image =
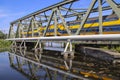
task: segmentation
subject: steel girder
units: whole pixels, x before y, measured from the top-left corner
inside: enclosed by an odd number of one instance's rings
[[[31,38],[32,37],[34,37],[34,30],[44,26],[46,26],[46,28],[44,32],[45,33],[40,33],[39,29],[38,31],[38,35],[39,37],[42,36],[46,36],[46,34],[49,28],[49,26],[53,24],[54,22],[54,36],[57,36],[57,24],[61,24],[58,22],[61,20],[66,30],[69,35],[79,35],[81,31],[81,30],[84,26],[84,25],[88,18],[91,13],[99,12],[99,34],[102,34],[103,31],[102,26],[102,21],[103,23],[102,15],[103,17],[102,11],[110,10],[112,9],[118,16],[120,19],[120,9],[118,4],[115,4],[113,0],[92,0],[90,6],[87,10],[82,8],[81,7],[81,11],[78,11],[74,9],[72,9],[72,6],[74,2],[79,1],[77,0],[68,0],[61,2],[57,4],[51,6],[35,12],[24,17],[12,22],[11,25],[9,32],[9,38],[16,37],[16,38],[25,37],[25,36],[27,37],[30,31],[32,32]],[[79,20],[80,18],[81,22],[80,27],[78,29],[75,34],[71,33],[71,30],[69,30],[69,25],[68,27],[66,23],[67,21],[65,20],[70,18],[71,17],[76,17],[77,20]],[[105,2],[109,4],[109,6],[103,6],[103,1],[107,1]],[[94,7],[95,3],[96,5],[98,1],[98,7],[96,6],[97,8]],[[16,27],[17,25],[17,28],[15,32],[13,28],[12,30],[12,28]],[[49,13],[46,11],[51,11],[51,16],[49,16],[50,12]],[[26,32],[27,29],[27,36],[25,34],[20,34]],[[67,5],[70,4],[68,8],[65,7],[65,5]],[[64,15],[62,11],[66,11],[66,13],[64,12],[65,13]],[[26,30],[23,29],[26,28]]]

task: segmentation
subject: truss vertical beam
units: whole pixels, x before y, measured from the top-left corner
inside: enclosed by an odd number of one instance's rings
[[[57,13],[55,8],[54,13],[54,36],[57,36],[57,23],[58,25],[57,20]]]
[[[21,23],[21,21],[19,21],[19,24],[18,27],[19,25],[18,34],[19,39],[21,36],[21,31],[20,31],[22,26]]]
[[[54,80],[57,80],[57,71],[54,71]]]
[[[15,64],[13,62],[14,56],[9,54],[9,58],[10,64],[11,65]]]
[[[35,15],[33,18],[33,22],[34,26],[38,29],[39,27],[35,18]],[[38,36],[40,36],[39,30],[38,32]]]
[[[26,38],[25,37],[23,26],[21,28],[22,35],[21,33],[22,38]]]
[[[113,10],[117,15],[120,19],[120,8],[118,8],[118,7],[114,1],[112,0],[106,0]]]
[[[13,25],[11,24],[10,26],[8,38],[11,38],[12,29]]]
[[[21,24],[21,20],[20,22],[19,20],[17,29],[16,34],[16,38],[20,38],[20,34],[21,36],[20,32]]]
[[[31,31],[32,27],[31,28],[32,24],[32,20],[31,18],[30,23],[28,27],[27,33],[27,37],[29,37],[29,31]],[[33,35],[33,34],[32,33],[32,35]]]
[[[28,60],[27,64],[28,62],[28,67],[30,71],[31,76],[33,77],[34,75],[34,73],[30,64],[31,64]]]
[[[49,70],[48,68],[45,68],[46,73],[48,78],[51,80],[53,80]]]
[[[20,58],[16,56],[17,66],[18,64],[18,69],[21,70],[21,67]]]
[[[44,31],[43,36],[46,36],[46,33],[49,27],[54,14],[54,12],[53,10],[48,21],[48,23]]]
[[[41,30],[42,24],[42,20],[40,16],[40,21],[39,26],[40,30],[39,28],[39,36],[43,36]]]
[[[89,16],[92,9],[97,1],[98,0],[93,0],[90,6],[87,11],[85,16],[84,16],[80,26],[75,34],[75,35],[79,35],[81,30],[83,27],[86,21]]]
[[[32,20],[31,23],[32,33],[32,37],[34,37],[34,15],[31,20]]]
[[[98,0],[99,6],[99,34],[102,34],[103,33],[102,22],[102,0]]]
[[[15,36],[14,35],[13,24],[10,25],[9,34],[9,38],[14,38]]]

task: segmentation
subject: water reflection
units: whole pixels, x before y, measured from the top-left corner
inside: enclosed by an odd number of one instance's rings
[[[78,77],[74,75],[73,75],[68,72],[65,72],[61,70],[57,70],[57,68],[54,68],[49,66],[45,64],[44,66],[44,64],[40,64],[26,58],[21,58],[23,57],[16,55],[12,55],[10,52],[9,54],[9,58],[11,67],[25,76],[31,80],[54,80],[52,79],[57,80],[80,80],[76,78],[71,77],[73,76]],[[66,74],[61,74],[64,73]],[[62,73],[59,73],[60,72]]]
[[[29,79],[32,80],[64,80],[96,80],[100,79],[101,80],[119,80],[120,72],[119,73],[120,68],[118,67],[114,67],[110,64],[105,63],[105,65],[103,65],[104,63],[100,61],[100,63],[95,63],[98,62],[95,58],[95,60],[88,57],[86,58],[82,58],[84,57],[79,55],[79,57],[75,58],[75,61],[73,61],[73,66],[71,70],[72,71],[67,71],[63,63],[64,61],[57,53],[53,55],[53,54],[49,52],[49,54],[48,53],[44,53],[44,55],[42,55],[42,58],[40,62],[38,62],[32,58],[35,58],[30,55],[30,54],[25,57],[21,57],[23,56],[16,54],[18,53],[10,53],[9,51],[9,58],[11,67],[25,76]],[[52,56],[50,56],[51,54],[52,54]],[[107,66],[108,65],[110,66]]]
[[[1,52],[0,55],[0,80],[28,80],[28,79],[19,73],[15,70],[10,67],[9,60],[7,52]]]

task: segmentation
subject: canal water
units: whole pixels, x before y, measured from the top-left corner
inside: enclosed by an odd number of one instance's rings
[[[60,73],[56,74],[55,71],[49,69],[41,66],[39,66],[29,61],[19,57],[8,54],[10,52],[0,52],[0,80],[53,80],[51,79],[58,80],[79,80],[77,79],[76,79],[70,76],[66,76],[65,74]],[[104,67],[99,65],[97,66],[96,62],[94,66],[94,64],[87,64],[82,61],[78,63],[83,66],[77,66],[79,65],[75,64],[72,66],[75,67],[75,70],[80,69],[82,70],[83,69],[89,70],[88,66],[89,68],[90,65],[90,72],[92,68],[94,68],[96,69],[91,72],[97,73],[96,72],[101,76],[105,76],[104,79],[100,79],[101,80],[120,80],[119,69],[120,71],[120,69],[116,68],[112,68],[108,69]],[[47,57],[42,59],[43,61],[41,62],[45,64],[43,65],[47,65],[47,63],[49,67],[52,63],[49,63],[52,61],[54,64],[53,64],[54,66],[56,62],[57,63],[60,63],[52,60],[51,61],[45,58],[49,58]],[[98,80],[98,79],[88,78],[86,79],[91,80]],[[82,73],[87,74],[84,71],[82,72],[80,73],[84,74]],[[85,77],[87,76],[85,75],[81,75]],[[96,77],[96,75],[92,75],[95,77]],[[106,77],[107,75],[108,77],[108,78]],[[87,58],[85,61],[86,62]],[[63,68],[62,65],[61,67]],[[118,72],[115,71],[117,70]],[[50,53],[48,54],[50,55]],[[48,57],[50,58],[50,56]],[[85,66],[86,64],[87,66]],[[97,71],[95,72],[93,71]],[[46,61],[48,62],[45,62]],[[102,71],[99,71],[100,70]]]
[[[8,52],[0,52],[0,80],[30,80],[28,79],[24,76],[15,70],[10,66],[8,55]]]
[[[11,66],[10,60],[11,62],[10,57],[12,55],[8,54],[10,52],[0,52],[0,80],[52,80],[49,78],[54,78],[55,76],[51,73],[50,72],[51,76],[52,77],[48,77],[46,69],[37,65],[34,64],[29,62],[24,60],[24,59],[19,58],[16,56],[14,56],[14,58],[13,62],[14,62]],[[57,75],[57,76],[55,80],[63,80],[63,79],[64,78],[62,74],[61,74]],[[69,79],[65,78],[67,79],[64,79],[65,80],[72,80],[72,79],[70,76]],[[23,66],[20,68],[19,69],[19,64]],[[34,71],[31,70],[33,69],[36,71]],[[18,59],[19,61],[19,62],[17,61]],[[34,65],[34,69],[33,66],[33,64]],[[34,74],[33,76],[33,71],[34,73]],[[13,55],[12,56],[13,58]]]

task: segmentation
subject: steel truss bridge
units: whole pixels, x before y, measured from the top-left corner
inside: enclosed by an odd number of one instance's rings
[[[36,61],[40,63],[42,54],[43,52],[43,43],[48,42],[58,42],[65,43],[65,47],[63,52],[61,54],[63,55],[64,59],[64,63],[67,70],[71,70],[72,66],[72,60],[74,59],[75,53],[74,55],[73,44],[71,43],[82,41],[103,41],[101,42],[108,41],[120,41],[120,35],[118,34],[103,34],[103,20],[104,20],[103,16],[104,16],[103,12],[111,11],[112,13],[117,15],[118,19],[120,19],[120,8],[119,1],[113,0],[87,0],[90,1],[90,4],[85,6],[85,8],[79,5],[75,5],[76,3],[80,4],[80,1],[82,4],[86,4],[81,2],[83,1],[81,0],[66,0],[61,2],[45,8],[37,11],[28,15],[11,22],[9,31],[9,35],[7,40],[13,41],[13,42],[11,46],[13,52],[15,53],[19,51],[21,56],[24,57],[25,57],[28,55],[26,51],[27,51],[28,47],[27,43],[35,43],[34,47],[33,45],[31,46],[33,51],[34,51],[34,54],[33,54]],[[95,15],[97,12],[99,29],[98,34],[94,35],[81,35],[81,32],[86,22],[91,16]],[[79,20],[81,21],[77,30],[73,33],[67,24],[67,22],[72,21],[76,21]],[[62,24],[64,28],[67,33],[67,35],[63,35],[63,36],[58,35],[58,25],[61,24]],[[51,25],[55,25],[53,27],[53,32],[51,36],[47,35]],[[75,6],[79,7],[77,8],[71,8]],[[43,28],[44,28],[43,31],[39,31]]]

